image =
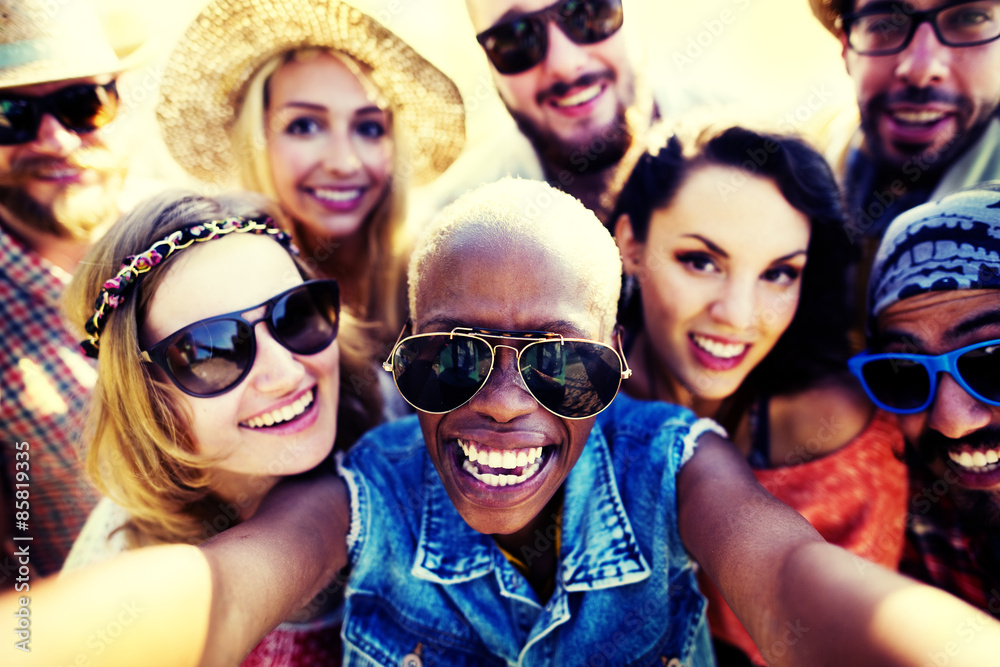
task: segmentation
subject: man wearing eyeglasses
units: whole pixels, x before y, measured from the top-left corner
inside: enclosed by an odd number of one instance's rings
[[[645,130],[663,108],[674,110],[692,104],[674,91],[657,91],[656,103],[634,68],[622,0],[488,0],[467,0],[467,6],[479,45],[485,53],[498,93],[521,133],[499,132],[480,146],[465,154],[450,172],[463,180],[460,184],[447,177],[429,188],[434,203],[426,206],[431,213],[471,186],[490,182],[507,174],[545,181],[577,197],[603,220],[609,215],[616,195],[612,190],[618,168],[635,135]]]
[[[901,569],[915,578],[933,584],[1000,618],[1000,182],[992,182],[916,207],[898,217],[887,229],[875,259],[870,284],[870,351],[851,359],[850,366],[876,404],[897,415],[907,443],[907,461],[912,473],[906,551]]]
[[[107,141],[118,106],[116,75],[123,67],[104,35],[93,7],[80,0],[54,3],[37,0],[0,0],[0,267],[0,440],[0,588],[30,586],[30,578],[58,571],[97,496],[84,481],[74,445],[79,437],[85,404],[96,377],[92,364],[77,348],[75,336],[64,328],[59,299],[72,272],[94,236],[119,215],[117,202],[125,172],[123,156],[109,148]],[[29,545],[27,561],[10,553],[23,554],[22,546]]]
[[[809,0],[815,14],[842,43],[844,61],[855,86],[861,123],[844,150],[834,146],[831,155],[843,175],[852,221],[846,231],[853,238],[871,237],[873,246],[891,220],[906,209],[978,182],[1000,177],[1000,0],[912,0],[905,2],[878,0]]]

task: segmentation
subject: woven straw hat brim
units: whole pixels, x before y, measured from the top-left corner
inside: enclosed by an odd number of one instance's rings
[[[826,29],[834,35],[839,37],[841,30],[838,24],[838,20],[841,16],[843,12],[843,0],[810,0],[810,5],[814,14]]]
[[[169,58],[163,74],[157,115],[166,146],[179,164],[198,179],[214,183],[230,183],[236,173],[230,135],[247,83],[262,65],[277,54],[308,46],[331,48],[347,54],[371,69],[371,78],[392,106],[398,128],[406,135],[408,170],[415,185],[427,182],[445,170],[459,154],[465,142],[465,112],[460,93],[452,81],[389,30],[358,9],[337,0],[214,0],[192,23]]]
[[[31,85],[108,74],[115,74],[123,70],[124,66],[107,40],[100,22],[92,6],[82,0],[66,0],[60,3],[46,2],[42,0],[0,0],[0,88]]]

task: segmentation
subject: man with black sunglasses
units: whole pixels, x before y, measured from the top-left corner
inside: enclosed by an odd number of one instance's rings
[[[856,90],[858,109],[842,116],[828,129],[829,156],[846,187],[851,220],[845,232],[864,243],[869,257],[886,227],[900,212],[979,182],[1000,177],[1000,0],[810,0],[814,14],[840,40],[845,64]]]
[[[870,351],[853,358],[849,364],[877,405],[896,414],[907,443],[907,461],[912,473],[906,552],[900,569],[918,579],[937,586],[1000,618],[1000,181],[958,192],[904,213],[889,226],[876,256],[870,283]]]
[[[609,215],[617,197],[614,188],[620,165],[635,136],[646,130],[661,111],[675,112],[694,103],[674,90],[655,89],[655,101],[642,74],[634,68],[634,44],[630,44],[623,0],[536,0],[524,1],[466,0],[477,41],[485,54],[498,93],[520,132],[499,131],[486,142],[463,155],[448,176],[435,183],[425,192],[427,210],[435,211],[469,187],[510,175],[542,180],[577,197],[603,221]]]
[[[60,295],[94,236],[116,218],[125,169],[123,154],[110,148],[106,139],[120,102],[115,79],[124,66],[105,36],[94,8],[86,1],[0,0],[0,265],[0,449],[0,588],[28,584],[18,563],[26,565],[31,576],[57,572],[98,496],[82,479],[74,447],[79,434],[87,398],[96,379],[92,363],[81,354],[61,318]],[[29,563],[13,558],[14,545],[30,544]]]

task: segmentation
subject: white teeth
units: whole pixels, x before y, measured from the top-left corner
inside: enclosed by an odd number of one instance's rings
[[[346,202],[360,197],[362,193],[362,188],[344,189],[313,188],[313,192],[317,198],[334,202]]]
[[[692,338],[696,345],[717,358],[726,359],[730,359],[738,356],[744,352],[750,345],[743,343],[735,343],[729,344],[725,343],[721,343],[712,339],[695,334]]]
[[[265,427],[284,422],[289,421],[301,414],[311,405],[314,399],[314,392],[310,391],[299,399],[293,403],[252,418],[244,423],[251,428],[258,428]]]
[[[968,469],[973,472],[984,472],[991,471],[997,468],[994,464],[1000,463],[1000,447],[984,451],[980,450],[972,451],[967,450],[959,452],[953,450],[949,450],[948,455],[953,462],[964,468]]]
[[[942,112],[938,111],[928,111],[897,111],[892,114],[895,119],[902,122],[910,124],[928,124],[936,122],[942,119],[946,115]]]
[[[579,105],[588,102],[597,96],[602,91],[602,84],[595,84],[576,93],[568,97],[554,99],[553,102],[555,106],[562,108]]]
[[[463,470],[470,474],[478,480],[490,486],[497,487],[514,486],[519,484],[534,476],[541,467],[541,463],[530,466],[523,471],[521,475],[500,474],[500,475],[487,473],[487,474],[480,473],[477,469],[474,464],[467,460],[463,462]]]
[[[72,177],[79,173],[79,170],[71,168],[51,168],[49,169],[42,169],[38,170],[37,175],[42,178],[51,179],[59,179]]]
[[[541,467],[542,447],[534,447],[511,450],[504,450],[489,448],[485,446],[458,440],[459,445],[466,457],[462,464],[462,468],[477,479],[491,486],[511,486],[522,483],[537,473]],[[481,472],[477,466],[486,466],[495,470],[503,469],[510,470],[522,468],[521,475],[485,473]]]

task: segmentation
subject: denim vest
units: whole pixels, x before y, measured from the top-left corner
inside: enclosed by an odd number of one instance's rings
[[[454,508],[429,457],[415,416],[376,428],[352,448],[339,466],[351,492],[352,521],[348,543],[351,566],[343,627],[344,665],[471,666],[539,665],[599,667],[605,665],[707,666],[714,664],[704,612],[705,603],[697,588],[694,567],[678,535],[675,477],[693,451],[696,438],[707,430],[721,430],[710,420],[698,420],[689,411],[667,404],[638,402],[621,395],[597,420],[582,454],[564,484],[561,549],[554,593],[543,606],[523,576],[509,563],[490,536],[473,531]],[[552,547],[555,535],[538,534],[534,547],[539,551]]]

